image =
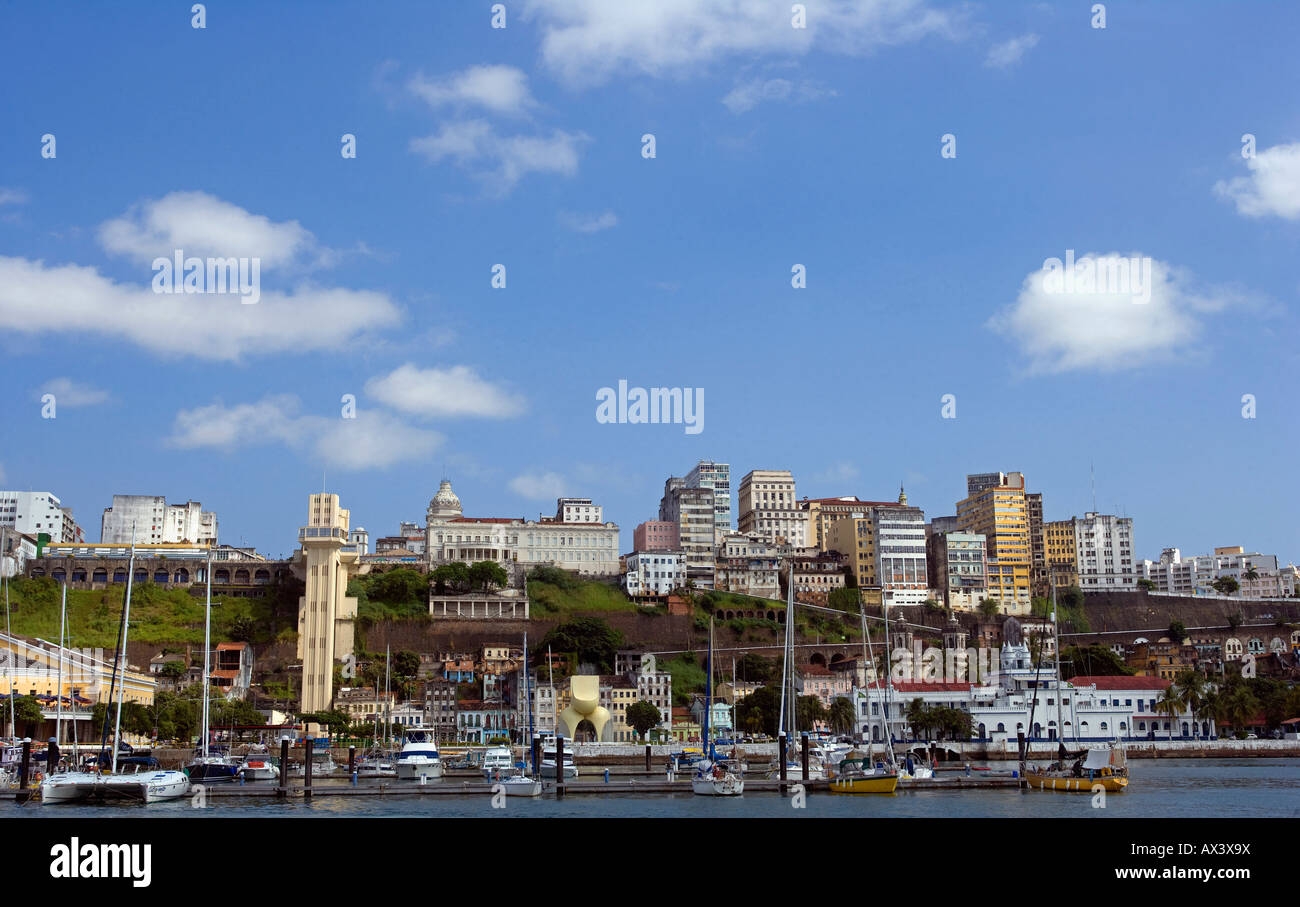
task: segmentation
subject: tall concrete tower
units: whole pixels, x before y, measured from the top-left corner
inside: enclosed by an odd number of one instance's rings
[[[302,661],[301,711],[306,712],[324,711],[332,706],[334,662],[354,651],[354,622],[358,607],[357,599],[345,595],[349,577],[357,572],[360,552],[349,540],[349,511],[340,508],[337,494],[310,494],[307,524],[299,532],[300,548],[295,554],[295,566],[305,576],[306,594],[300,598],[299,615],[298,655]]]

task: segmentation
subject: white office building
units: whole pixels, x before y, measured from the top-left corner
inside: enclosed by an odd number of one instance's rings
[[[685,554],[680,551],[648,551],[629,554],[626,558],[625,588],[629,597],[636,598],[668,596],[674,589],[685,586],[687,577]]]
[[[1076,553],[1080,588],[1085,592],[1112,591],[1131,591],[1135,589],[1138,576],[1133,547],[1133,519],[1089,512],[1082,518],[1074,517]]]
[[[729,464],[702,459],[684,478],[686,487],[711,489],[714,493],[714,514],[715,544],[721,543],[722,539],[732,528],[732,500],[729,473]]]
[[[71,510],[63,506],[58,498],[51,493],[42,491],[0,491],[0,526],[15,533],[37,537],[42,533],[47,533],[52,543],[78,543],[84,541],[84,533],[73,518]]]

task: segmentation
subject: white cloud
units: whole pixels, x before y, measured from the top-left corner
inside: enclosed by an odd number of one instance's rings
[[[136,204],[123,215],[105,222],[99,229],[99,241],[106,251],[127,256],[139,262],[150,263],[157,257],[171,258],[175,250],[182,249],[188,256],[260,258],[264,270],[291,264],[312,265],[325,263],[334,256],[319,247],[314,236],[296,221],[275,222],[201,191],[179,191]]]
[[[1245,160],[1251,176],[1216,182],[1214,189],[1219,196],[1235,202],[1238,213],[1251,217],[1276,216],[1291,220],[1300,219],[1300,142],[1286,145],[1277,145],[1258,152],[1255,157]]]
[[[60,377],[48,381],[38,389],[37,398],[47,393],[55,395],[56,406],[70,408],[99,404],[111,400],[111,394],[107,391],[84,384],[80,384],[67,377]]]
[[[120,284],[99,274],[95,268],[72,264],[47,266],[44,261],[0,256],[0,329],[31,336],[45,333],[94,335],[128,342],[164,356],[189,356],[210,360],[236,360],[246,354],[297,353],[340,349],[370,331],[391,327],[400,321],[400,310],[384,293],[301,284],[291,292],[262,291],[259,303],[245,306],[235,294],[157,294],[148,286]]]
[[[407,87],[434,108],[445,105],[480,106],[497,113],[508,114],[521,114],[536,105],[530,93],[527,74],[515,67],[503,65],[477,65],[439,80],[430,80],[420,73],[413,77]]]
[[[8,204],[24,204],[29,200],[29,196],[24,190],[0,187],[0,206]]]
[[[824,484],[844,483],[856,480],[860,474],[860,470],[850,462],[840,461],[831,465],[813,477],[814,481]]]
[[[521,496],[533,500],[551,500],[564,496],[566,488],[566,480],[560,475],[553,472],[538,473],[534,472],[522,474],[510,480],[509,487]]]
[[[167,445],[182,449],[214,448],[229,451],[244,447],[274,444],[286,446],[327,465],[356,470],[387,467],[395,463],[426,458],[443,442],[438,433],[407,425],[386,412],[360,408],[354,419],[332,418],[301,414],[299,398],[291,394],[269,395],[258,401],[228,407],[220,402],[177,412]]]
[[[780,78],[755,78],[737,84],[735,88],[722,99],[722,103],[735,114],[743,113],[754,108],[760,103],[774,101],[803,103],[831,96],[836,96],[836,92],[807,81],[796,83]]]
[[[806,29],[792,28],[791,4],[754,0],[527,0],[523,13],[524,21],[536,21],[542,34],[542,57],[545,64],[571,85],[596,83],[624,70],[679,78],[716,60],[732,55],[764,53],[800,55],[816,47],[836,53],[858,54],[931,36],[958,37],[965,13],[932,9],[920,0],[831,0],[807,5]]]
[[[1037,45],[1040,37],[1032,32],[1008,40],[991,47],[985,61],[985,66],[992,68],[1007,68],[1019,62],[1027,51]]]
[[[428,417],[459,417],[508,418],[524,412],[524,399],[481,378],[469,367],[459,365],[443,369],[435,368],[421,369],[408,362],[387,375],[373,378],[364,385],[366,393],[388,406],[403,412]]]
[[[599,214],[584,214],[573,212],[560,212],[557,219],[561,225],[576,232],[585,233],[593,233],[614,227],[618,222],[617,216],[610,210]]]
[[[1029,371],[1038,373],[1090,369],[1116,371],[1164,360],[1191,349],[1203,333],[1202,316],[1240,300],[1221,290],[1205,296],[1189,289],[1190,279],[1185,270],[1148,258],[1150,265],[1149,302],[1135,302],[1134,296],[1120,293],[1055,291],[1046,269],[1033,271],[1025,278],[1016,302],[992,317],[986,326],[1017,342],[1028,360]],[[1114,252],[1103,255],[1089,253],[1086,257],[1102,266],[1118,265],[1133,258],[1144,259],[1139,252],[1126,256]]]
[[[555,128],[549,136],[503,135],[484,120],[466,120],[443,124],[438,134],[412,140],[409,147],[435,164],[449,158],[481,179],[498,194],[505,194],[524,176],[530,173],[557,173],[570,176],[577,173],[580,147],[590,139],[583,133],[568,133]]]

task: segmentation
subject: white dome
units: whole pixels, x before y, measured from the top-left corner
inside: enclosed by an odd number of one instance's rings
[[[430,503],[429,511],[431,516],[459,516],[463,512],[460,500],[453,490],[449,480],[442,480],[439,490]]]

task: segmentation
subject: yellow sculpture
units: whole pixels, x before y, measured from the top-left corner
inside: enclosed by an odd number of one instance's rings
[[[606,730],[612,716],[607,709],[599,705],[599,676],[589,675],[578,675],[570,677],[571,700],[569,705],[558,717],[559,731],[570,740],[576,739],[578,726],[585,720],[590,722],[595,731],[595,740],[600,741],[606,740]]]

